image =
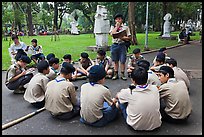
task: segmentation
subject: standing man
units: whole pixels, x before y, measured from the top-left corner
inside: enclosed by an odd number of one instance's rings
[[[127,35],[125,36],[120,36],[116,38],[113,37],[112,41],[113,43],[111,47],[111,56],[112,60],[114,63],[114,75],[112,79],[115,80],[119,78],[118,74],[119,62],[120,60],[121,75],[121,79],[123,80],[127,80],[127,78],[125,76],[125,66],[127,50],[126,44],[131,40],[131,34],[128,26],[125,26],[123,23],[123,16],[120,14],[116,14],[114,18],[116,24],[114,25],[116,26],[111,26],[110,33],[110,35],[114,36],[113,35],[121,32],[125,30]]]

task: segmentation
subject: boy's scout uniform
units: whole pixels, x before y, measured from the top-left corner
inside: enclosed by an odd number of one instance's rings
[[[87,122],[91,123],[95,122],[103,117],[103,112],[102,112],[104,101],[105,101],[110,105],[112,105],[112,99],[110,91],[107,88],[100,84],[95,84],[93,87],[90,83],[86,83],[81,86],[81,97],[80,99],[81,103],[81,107],[80,114],[83,119]]]
[[[139,86],[139,85],[131,91],[130,88],[124,89],[123,89],[118,93],[118,97],[119,101],[121,104],[126,103],[128,103],[126,110],[127,114],[127,118],[126,121],[128,125],[129,125],[136,130],[152,130],[156,128],[161,126],[161,115],[159,109],[160,109],[160,105],[158,88],[154,85],[152,85],[148,84],[143,87]]]
[[[43,73],[38,73],[35,75],[34,76],[28,84],[28,86],[26,90],[24,95],[24,99],[30,103],[34,103],[43,101],[45,97],[45,93],[47,85],[47,84],[49,80]]]
[[[174,119],[185,119],[191,113],[192,109],[191,103],[190,100],[188,91],[184,81],[178,81],[174,78],[170,78],[167,82],[160,86],[159,91],[160,95],[161,96],[159,97],[164,99],[165,106],[166,104],[165,112]]]
[[[156,73],[151,70],[148,70],[148,78],[147,83],[150,84],[158,86],[162,85],[161,84],[161,83],[158,76],[157,77]]]
[[[73,105],[77,105],[77,101],[75,88],[72,82],[70,82],[64,78],[60,76],[57,76],[56,79],[55,79],[51,81],[47,84],[47,89],[45,93],[45,108],[49,111],[50,111],[52,115],[59,115],[62,113],[64,113],[72,111],[73,107]]]
[[[50,70],[49,74],[46,74],[46,75],[50,80],[50,81],[56,78],[59,73],[57,69],[56,71],[53,67],[50,66],[49,68]]]
[[[144,59],[144,58],[141,54],[139,58],[137,58],[133,55],[132,54],[129,58],[128,63],[128,69],[130,67],[134,67],[134,68],[138,67],[137,62],[140,60]]]
[[[172,69],[174,70],[174,75],[177,80],[183,80],[185,83],[188,89],[190,88],[190,83],[189,79],[186,74],[182,69],[177,67],[173,67]]]
[[[96,59],[96,63],[94,64],[101,66],[105,69],[108,64],[108,70],[111,69],[113,69],[112,61],[110,57],[105,57],[104,60]]]

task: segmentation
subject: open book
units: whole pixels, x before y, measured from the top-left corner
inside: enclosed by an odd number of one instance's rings
[[[35,68],[28,68],[30,69],[26,70],[26,74],[34,73],[35,72]]]
[[[120,38],[124,36],[127,36],[126,30],[123,30],[123,31],[115,33],[116,34],[112,34],[113,38],[115,39],[116,38]]]

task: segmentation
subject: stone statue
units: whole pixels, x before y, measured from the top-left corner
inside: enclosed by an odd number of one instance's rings
[[[186,34],[190,34],[191,36],[193,28],[193,24],[191,19],[190,18],[187,22],[186,27]]]
[[[163,32],[162,38],[163,37],[172,37],[170,35],[171,27],[170,29],[171,26],[169,21],[172,17],[173,16],[169,13],[167,13],[164,17],[163,19],[165,20],[164,25],[163,29],[164,27]]]
[[[70,22],[71,28],[71,34],[77,34],[78,36],[79,32],[79,31],[77,27],[78,25],[77,20],[76,22],[77,18],[75,21],[75,17],[77,17],[77,12],[75,9],[70,15],[72,21]]]
[[[95,21],[94,30],[96,41],[96,45],[97,47],[108,46],[108,35],[110,28],[110,23],[108,19],[107,18],[107,8],[106,10],[105,6],[99,5],[97,5],[97,9],[95,17]]]

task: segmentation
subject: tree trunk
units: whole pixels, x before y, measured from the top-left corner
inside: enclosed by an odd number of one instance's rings
[[[58,28],[60,29],[61,27],[63,18],[61,16],[59,26]]]
[[[54,22],[53,31],[54,29],[58,30],[58,22],[57,24],[58,18],[58,2],[54,2]]]
[[[28,34],[29,36],[33,36],[33,27],[32,20],[31,7],[31,2],[27,2],[27,19],[28,23],[27,21],[28,27]]]
[[[163,34],[163,28],[164,30],[163,26],[164,22],[163,18],[167,13],[167,2],[163,2],[163,10],[162,23],[160,36],[164,35]]]
[[[136,37],[135,24],[135,2],[129,2],[128,5],[128,24],[130,25],[128,25],[130,29],[132,40],[132,45],[137,45],[138,44],[137,41]]]

